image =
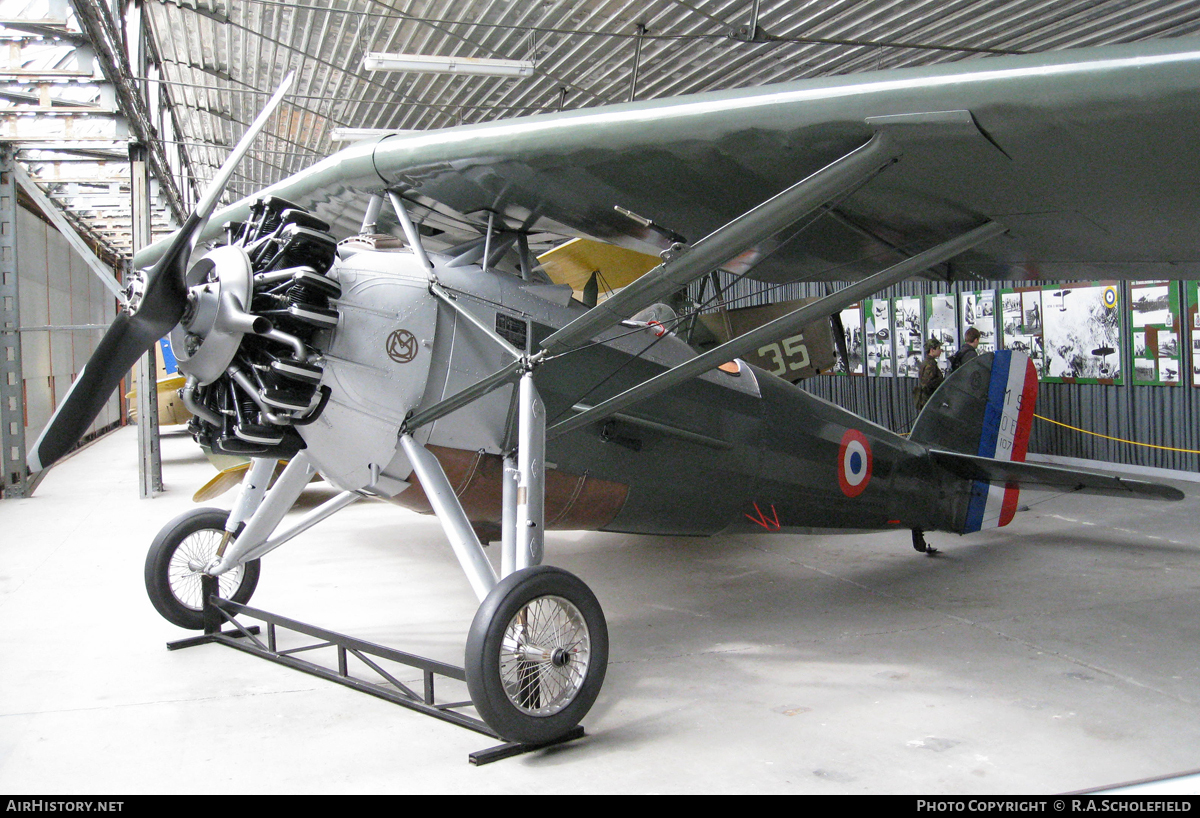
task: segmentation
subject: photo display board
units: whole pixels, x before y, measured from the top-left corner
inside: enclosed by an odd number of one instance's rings
[[[841,311],[840,315],[846,343],[848,369],[843,367],[843,363],[839,360],[836,371],[842,374],[856,374],[860,375],[864,373],[864,356],[862,318],[862,304],[856,304]]]
[[[895,350],[897,363],[896,374],[902,377],[918,378],[923,355],[924,336],[922,319],[921,300],[918,296],[894,298],[893,303],[893,320],[895,332]]]
[[[1200,388],[1200,281],[1130,281],[1127,300],[1122,296],[1121,282],[1100,281],[865,300],[841,312],[852,375],[918,377],[926,340],[937,337],[943,348],[938,365],[948,374],[949,363],[969,326],[980,330],[979,353],[1008,348],[1029,355],[1040,381],[1093,384],[1124,384],[1128,373],[1134,385],[1173,386],[1188,380]],[[1129,339],[1122,338],[1123,314],[1128,314]]]
[[[945,375],[949,372],[949,360],[958,349],[957,302],[954,294],[925,295],[925,313],[927,318],[925,338],[937,338],[942,344],[943,353],[938,360],[939,366]]]
[[[1055,285],[1043,290],[1042,314],[1044,351],[1046,358],[1043,380],[1051,382],[1122,384],[1119,308],[1119,286],[1114,282]]]
[[[1200,282],[1190,281],[1184,283],[1187,304],[1184,337],[1190,340],[1191,352],[1191,381],[1193,386],[1200,387]]]
[[[891,304],[889,299],[864,299],[862,303],[864,320],[864,339],[866,347],[866,372],[868,376],[893,376],[896,367],[892,350],[893,332],[891,317]]]
[[[965,334],[967,328],[974,327],[982,334],[977,349],[978,354],[996,350],[998,341],[997,330],[995,291],[986,291],[967,291],[960,293],[959,300],[961,323],[961,333]]]
[[[1045,375],[1045,360],[1042,327],[1042,291],[1039,287],[1010,290],[1001,290],[1000,295],[1000,342],[1002,348],[1022,352],[1029,356],[1035,367],[1039,379]]]
[[[1173,282],[1165,281],[1131,282],[1129,311],[1131,316],[1133,383],[1137,385],[1178,385],[1182,378],[1182,345],[1191,340],[1190,336],[1181,337],[1181,317],[1179,286]]]

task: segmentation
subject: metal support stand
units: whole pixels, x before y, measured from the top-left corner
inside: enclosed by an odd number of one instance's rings
[[[231,638],[243,638],[247,635],[257,635],[261,630],[256,626],[228,631],[221,631],[222,618],[219,611],[206,603],[202,609],[202,614],[204,621],[204,635],[192,637],[167,643],[168,650],[176,650],[203,644],[207,644],[214,641],[213,636],[218,634]],[[219,581],[217,577],[209,575],[201,575],[201,587],[202,597],[206,600],[219,597]]]
[[[203,576],[205,634],[167,644],[168,650],[176,650],[203,644],[218,643],[327,680],[496,739],[502,738],[484,722],[460,711],[473,706],[470,699],[440,703],[436,700],[437,676],[465,684],[465,669],[340,634],[218,597],[217,577]],[[505,743],[469,754],[469,763],[478,766],[579,738],[585,734],[583,727],[577,727],[552,743],[532,745]],[[379,660],[421,670],[419,690],[406,684],[382,666]],[[332,647],[336,655],[336,670],[299,657],[299,654]],[[280,630],[309,637],[318,641],[289,648],[279,648]],[[360,668],[350,662],[350,656],[381,678],[382,682],[359,678],[352,672]],[[258,626],[245,626],[236,617],[254,619],[266,624],[266,641],[258,638],[263,630]],[[225,623],[232,624],[233,630],[220,630]]]

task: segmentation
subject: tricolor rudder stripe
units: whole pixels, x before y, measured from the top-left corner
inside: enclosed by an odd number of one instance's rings
[[[1025,459],[1037,395],[1037,379],[1035,367],[1024,353],[1002,350],[995,353],[979,446],[977,455],[994,459],[1021,462]],[[1006,525],[1014,518],[1020,490],[1015,484],[1000,485],[977,480],[973,486],[967,514],[965,532]]]

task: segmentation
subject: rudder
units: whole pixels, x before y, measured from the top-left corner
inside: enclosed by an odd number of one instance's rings
[[[931,448],[1005,461],[1023,462],[1027,450],[1037,392],[1036,370],[1026,354],[1009,350],[979,355],[954,373],[940,386],[919,416],[909,439]],[[965,533],[1006,525],[1013,519],[1020,491],[1015,483],[1000,483],[972,480],[969,500],[956,516],[956,530]]]

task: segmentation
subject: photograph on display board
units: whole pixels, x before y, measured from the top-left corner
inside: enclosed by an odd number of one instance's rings
[[[954,294],[925,295],[927,322],[925,334],[926,338],[936,338],[941,342],[943,353],[938,359],[938,363],[944,374],[949,373],[949,361],[957,350],[959,341],[957,324],[956,299]]]
[[[968,328],[973,327],[980,332],[980,340],[976,349],[979,354],[997,349],[997,326],[995,304],[995,291],[967,291],[960,294],[960,332],[965,333]]]
[[[1145,330],[1139,331],[1135,330],[1132,334],[1133,360],[1133,375],[1135,384],[1157,383],[1158,378],[1158,371],[1157,362],[1147,346]]]
[[[866,346],[867,376],[893,376],[895,369],[892,348],[892,332],[890,303],[888,299],[863,299],[864,328],[864,339]]]
[[[1045,360],[1042,331],[1042,301],[1040,289],[1024,289],[1001,291],[1001,344],[1003,348],[1023,352],[1029,356],[1034,365],[1039,378],[1043,376]]]
[[[1159,349],[1158,364],[1160,382],[1164,384],[1176,384],[1180,383],[1181,357],[1179,353],[1178,336],[1174,333],[1158,332]]]
[[[1181,333],[1181,339],[1190,340],[1191,354],[1189,359],[1191,363],[1191,383],[1195,386],[1200,386],[1200,282],[1189,281],[1183,283],[1186,296],[1186,321],[1181,322],[1186,326]]]
[[[1200,359],[1200,329],[1194,329],[1191,331],[1192,337],[1192,353],[1191,357],[1192,365],[1192,381],[1194,386],[1200,386],[1200,367],[1197,363]]]
[[[921,298],[913,296],[894,299],[893,321],[895,330],[895,347],[897,362],[897,376],[918,378],[923,355],[924,336],[922,331],[921,312]]]
[[[1173,385],[1181,382],[1182,364],[1183,359],[1180,344],[1180,317],[1178,285],[1167,281],[1152,281],[1131,283],[1129,306],[1133,331],[1134,383],[1140,385]]]
[[[1172,296],[1170,282],[1164,281],[1154,281],[1152,282],[1139,282],[1131,285],[1131,298],[1132,326],[1139,329],[1148,326],[1171,326],[1174,321],[1174,300]]]
[[[1179,348],[1177,333],[1160,330],[1158,334],[1158,340],[1159,358],[1175,358],[1179,357]]]
[[[843,374],[863,374],[863,361],[864,357],[861,304],[857,304],[839,312],[846,343],[847,361],[843,363],[840,358],[834,371]]]
[[[1051,381],[1105,383],[1122,383],[1119,308],[1119,288],[1114,282],[1059,285],[1050,286],[1043,291],[1043,338],[1046,361],[1045,379]]]

